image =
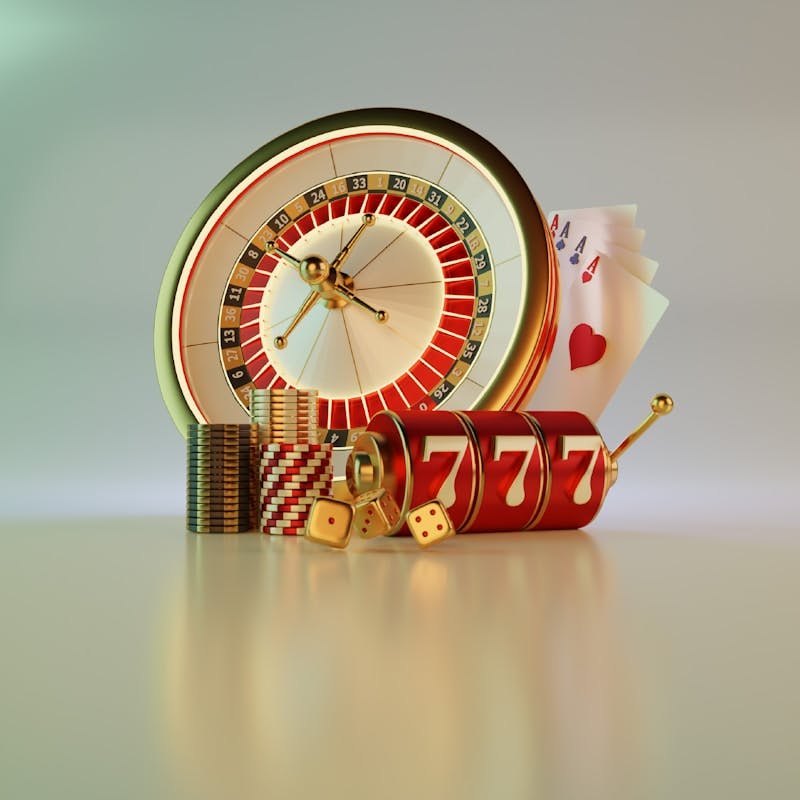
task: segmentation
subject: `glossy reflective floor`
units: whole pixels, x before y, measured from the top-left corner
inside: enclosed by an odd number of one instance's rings
[[[0,594],[2,621],[0,765],[0,796],[11,798],[709,798],[796,797],[800,791],[800,548],[796,543],[611,532],[464,536],[422,553],[411,540],[357,541],[342,553],[286,537],[186,535],[180,518],[3,525]]]

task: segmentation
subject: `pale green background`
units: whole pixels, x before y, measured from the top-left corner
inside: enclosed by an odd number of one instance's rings
[[[544,209],[637,201],[647,235],[645,252],[663,264],[654,284],[671,299],[672,306],[600,425],[613,446],[642,417],[653,391],[673,392],[679,410],[621,463],[621,479],[605,513],[622,524],[636,505],[672,515],[734,511],[737,518],[787,513],[790,482],[797,474],[797,260],[795,238],[800,130],[796,80],[800,70],[796,41],[800,15],[793,3],[676,2],[416,2],[204,3],[4,2],[0,6],[0,85],[2,89],[2,181],[0,185],[0,319],[4,348],[0,514],[181,512],[184,449],[160,398],[152,359],[152,318],[164,266],[186,221],[221,175],[264,142],[310,118],[353,107],[396,105],[435,111],[470,126],[498,145],[518,167]]]

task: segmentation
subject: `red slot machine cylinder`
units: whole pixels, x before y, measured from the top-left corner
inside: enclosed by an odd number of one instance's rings
[[[457,532],[578,529],[592,522],[617,475],[617,459],[660,417],[672,412],[673,400],[662,393],[651,400],[651,414],[611,454],[593,423],[579,412],[430,411],[378,412],[355,443],[347,465],[347,487],[353,495],[384,487],[400,505],[403,519],[411,508],[437,498],[446,506]],[[407,532],[401,520],[390,533]]]
[[[476,503],[471,517],[458,532],[488,532],[525,530],[537,523],[545,504],[549,482],[549,461],[544,436],[535,420],[525,414],[509,411],[467,411],[457,413],[467,421],[477,442],[481,462],[482,492]]]
[[[402,412],[380,411],[370,421],[366,430],[355,442],[346,470],[347,485],[353,496],[378,488],[384,488],[393,495],[401,510],[401,521],[389,533],[406,532],[404,519],[410,509],[438,497],[446,507],[456,529],[461,530],[471,517],[479,493],[482,474],[477,444],[465,420],[454,412],[406,410]]]
[[[591,522],[597,514],[614,479],[615,468],[608,450],[596,428],[588,418],[578,412],[537,411],[526,414],[540,426],[549,458],[549,490],[541,516],[531,528],[539,530],[572,529],[580,528]]]

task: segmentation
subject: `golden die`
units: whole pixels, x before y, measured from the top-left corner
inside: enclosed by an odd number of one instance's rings
[[[456,532],[452,522],[443,504],[437,500],[432,500],[409,511],[406,520],[406,524],[419,545],[425,548],[454,536]]]
[[[383,488],[363,493],[354,499],[355,511],[353,525],[361,538],[369,539],[388,534],[395,528],[401,520],[401,511],[391,494]]]

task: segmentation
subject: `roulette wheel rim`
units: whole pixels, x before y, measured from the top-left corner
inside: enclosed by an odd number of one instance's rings
[[[509,160],[493,145],[477,133],[453,121],[430,113],[403,109],[376,108],[344,112],[324,117],[297,127],[262,146],[230,171],[205,198],[186,226],[169,261],[160,289],[155,320],[155,355],[158,377],[165,402],[177,426],[185,437],[188,424],[199,422],[235,422],[231,419],[207,418],[193,409],[176,350],[176,307],[181,281],[185,278],[188,260],[203,233],[235,190],[266,165],[279,160],[278,166],[295,157],[297,150],[307,144],[349,131],[401,131],[411,139],[417,133],[423,141],[436,142],[464,158],[473,160],[505,202],[521,244],[521,309],[512,333],[505,344],[506,353],[495,373],[469,408],[494,409],[513,409],[522,407],[532,393],[546,365],[554,340],[558,311],[558,283],[557,262],[546,220],[527,185]],[[272,209],[265,209],[264,218]]]

